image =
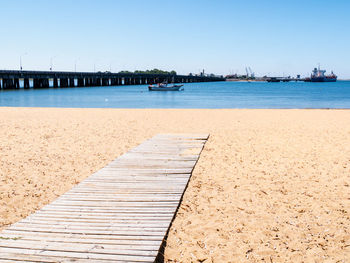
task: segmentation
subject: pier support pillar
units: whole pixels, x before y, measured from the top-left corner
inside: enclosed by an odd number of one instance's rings
[[[66,87],[68,87],[68,79],[66,78],[60,78],[60,86],[61,88]]]
[[[15,78],[14,81],[14,87],[15,89],[19,89],[20,87],[19,79],[17,78]]]
[[[43,87],[45,88],[49,88],[50,86],[49,78],[45,78],[47,79],[43,79]]]
[[[39,88],[40,88],[39,81],[38,79],[33,79],[33,87],[34,89]]]
[[[7,86],[8,89],[14,89],[15,88],[14,81],[13,79],[8,79],[7,82],[8,83]]]
[[[55,78],[53,80],[53,86],[54,88],[58,88],[58,80],[59,79]]]
[[[73,78],[69,78],[69,87],[75,87],[75,79]]]
[[[24,81],[24,89],[29,89],[30,87],[30,83],[28,78],[25,78]]]
[[[102,78],[102,86],[109,86],[109,79],[105,78]]]
[[[84,78],[78,78],[78,84],[77,82],[78,85],[76,86],[80,87],[84,87]]]
[[[101,78],[94,78],[93,81],[93,86],[101,86]]]
[[[111,86],[117,86],[118,84],[118,79],[116,78],[112,78],[111,81]]]
[[[33,82],[34,82],[33,84],[34,88],[49,88],[49,79],[45,79],[41,78],[39,79],[34,79]]]

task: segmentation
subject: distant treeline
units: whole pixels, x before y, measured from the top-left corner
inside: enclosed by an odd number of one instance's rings
[[[129,73],[144,74],[156,74],[173,75],[177,75],[176,71],[172,70],[174,71],[165,71],[158,69],[151,69],[153,70],[148,70],[144,71],[140,70],[137,70],[133,72],[129,71],[121,71],[118,73],[131,74]]]

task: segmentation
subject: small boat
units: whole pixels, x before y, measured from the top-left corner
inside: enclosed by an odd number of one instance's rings
[[[180,88],[184,85],[183,84],[175,85],[169,85],[165,83],[159,83],[161,84],[153,85],[149,85],[149,91],[181,91],[185,89],[181,88],[183,89]]]

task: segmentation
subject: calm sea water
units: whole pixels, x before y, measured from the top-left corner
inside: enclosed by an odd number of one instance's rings
[[[91,108],[350,108],[350,81],[340,81],[333,83],[314,83],[292,82],[288,83],[242,82],[225,82],[185,84],[184,91],[176,92],[149,92],[146,85],[105,87],[70,88],[52,89],[24,90],[0,91],[0,106],[23,107],[68,107]]]

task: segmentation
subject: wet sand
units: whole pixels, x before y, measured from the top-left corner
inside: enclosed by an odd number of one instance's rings
[[[86,109],[0,108],[0,229],[25,217],[65,192],[73,186],[123,153],[158,133],[210,133],[210,137],[202,153],[169,234],[165,255],[165,262],[349,262],[350,250],[350,110],[178,110]]]

